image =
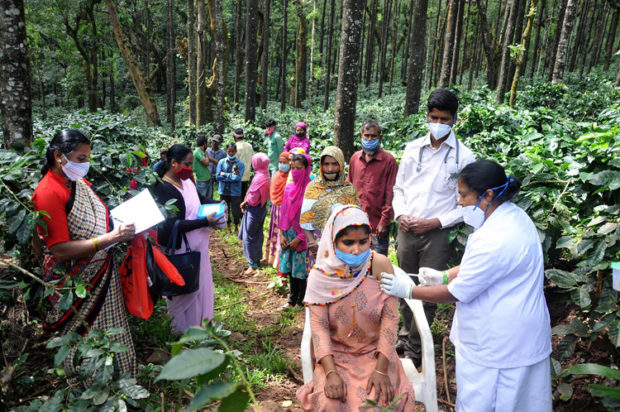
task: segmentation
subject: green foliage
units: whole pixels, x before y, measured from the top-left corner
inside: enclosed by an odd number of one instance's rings
[[[173,357],[162,369],[156,380],[173,380],[194,379],[196,386],[196,390],[187,410],[192,411],[198,410],[210,403],[221,400],[219,411],[230,411],[245,410],[251,397],[256,403],[251,387],[242,372],[242,384],[229,382],[225,380],[227,368],[234,367],[238,372],[241,368],[237,359],[239,352],[230,349],[223,339],[231,333],[222,329],[220,325],[213,325],[208,319],[204,321],[204,327],[192,327],[176,342],[172,346]]]
[[[113,337],[118,333],[122,333],[122,329],[110,329],[106,331],[92,329],[88,332],[86,336],[82,337],[75,333],[70,333],[53,339],[47,344],[48,349],[59,348],[53,360],[55,368],[47,372],[64,376],[64,372],[61,367],[71,352],[72,346],[76,348],[75,356],[73,362],[77,367],[79,381],[87,384],[88,388],[84,388],[80,385],[70,385],[57,391],[49,400],[45,401],[38,399],[27,406],[15,409],[20,412],[40,411],[87,410],[99,410],[104,411],[127,410],[128,405],[136,408],[142,406],[142,399],[149,397],[149,392],[126,374],[121,375],[115,367],[114,362],[114,355],[128,350],[127,346],[116,342]]]

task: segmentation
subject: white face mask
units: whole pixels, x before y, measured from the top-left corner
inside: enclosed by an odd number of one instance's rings
[[[440,123],[436,123],[428,122],[428,126],[431,134],[437,140],[439,140],[447,136],[451,131],[451,125],[448,125]]]
[[[84,177],[88,173],[90,165],[90,162],[85,162],[81,163],[70,161],[63,153],[63,155],[67,161],[67,163],[61,166],[62,170],[69,180],[76,181]]]
[[[474,231],[480,228],[484,222],[485,218],[485,212],[477,205],[470,205],[468,206],[464,206],[462,210],[464,222],[474,228]]]

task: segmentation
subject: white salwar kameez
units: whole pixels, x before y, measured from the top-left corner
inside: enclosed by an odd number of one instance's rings
[[[543,291],[544,271],[542,249],[536,228],[525,212],[511,202],[505,202],[490,215],[481,228],[472,234],[468,240],[458,275],[448,286],[449,291],[458,301],[450,338],[456,349],[457,412],[511,411],[527,411],[546,412],[552,410],[550,365],[551,339],[550,319]]]

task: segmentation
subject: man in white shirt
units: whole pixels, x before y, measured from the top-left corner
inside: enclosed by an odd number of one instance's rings
[[[233,136],[235,140],[237,151],[237,157],[243,162],[245,166],[245,170],[241,180],[242,185],[242,189],[241,198],[243,200],[248,189],[250,181],[251,175],[251,160],[254,153],[252,145],[248,142],[244,140],[244,132],[242,128],[238,128],[233,131]]]
[[[427,119],[430,133],[407,144],[401,160],[394,188],[393,206],[395,219],[399,223],[397,257],[401,268],[407,273],[414,274],[418,273],[420,267],[428,267],[443,271],[447,266],[451,251],[448,238],[451,226],[462,221],[461,209],[457,207],[458,194],[457,189],[457,175],[466,165],[475,161],[473,153],[459,141],[451,128],[457,119],[458,97],[447,89],[436,89],[430,94],[427,104]],[[416,365],[420,364],[421,351],[420,340],[412,314],[408,306],[401,300],[401,313],[403,317],[403,326],[399,332],[398,350],[404,349],[405,356],[412,359]],[[430,325],[433,320],[437,305],[430,303],[425,303],[425,312]]]

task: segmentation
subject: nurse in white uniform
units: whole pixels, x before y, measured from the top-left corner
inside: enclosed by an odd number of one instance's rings
[[[443,273],[426,267],[419,270],[420,286],[416,286],[407,275],[382,274],[381,287],[386,293],[403,298],[412,298],[438,303],[457,302],[450,338],[456,348],[457,412],[509,411],[544,412],[552,410],[550,363],[551,343],[551,330],[548,310],[543,292],[544,269],[541,243],[534,224],[524,211],[510,201],[521,186],[518,180],[505,174],[504,168],[491,160],[480,160],[465,167],[458,176],[458,189],[465,223],[474,227],[474,233],[469,237],[461,264]]]

